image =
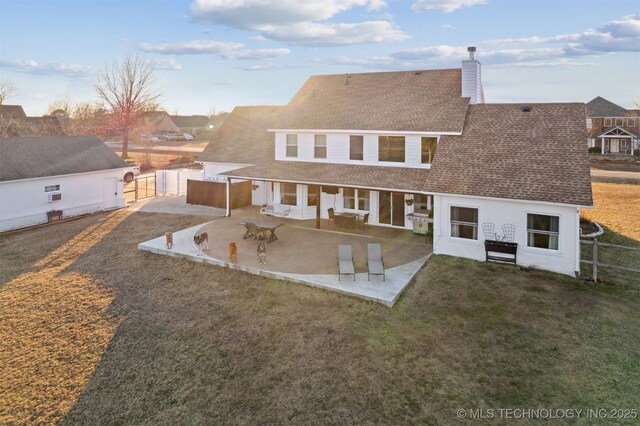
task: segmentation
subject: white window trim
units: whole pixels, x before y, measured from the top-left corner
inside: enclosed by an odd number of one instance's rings
[[[328,150],[327,135],[328,134],[314,134],[313,147],[313,159],[316,160],[327,160],[329,156]],[[316,148],[322,148],[320,147],[324,147],[325,151],[325,156],[323,157],[317,157],[316,154]],[[324,136],[324,145],[319,145],[317,142],[316,137],[318,136]]]
[[[379,164],[390,165],[400,165],[398,164],[407,165],[407,137],[404,135],[399,135],[379,134],[377,144],[377,161]],[[404,137],[404,157],[403,161],[386,161],[380,160],[380,137]],[[420,163],[419,164],[424,166],[427,163]],[[421,154],[421,141],[420,143],[420,156]]]
[[[547,212],[549,211],[525,211],[524,223],[525,233],[525,241],[523,249],[528,252],[539,254],[549,255],[554,256],[562,256],[562,238],[563,221],[562,214]],[[558,248],[557,250],[545,248],[533,247],[528,246],[528,235],[529,231],[528,226],[528,215],[530,214],[541,215],[558,217]]]
[[[340,188],[342,189],[341,193],[343,198],[343,210],[350,212],[360,212],[371,213],[371,196],[372,190],[361,188],[347,187],[353,189],[354,189],[354,205],[357,207],[353,209],[346,207],[344,191],[345,188]],[[369,210],[364,210],[358,209],[360,196],[359,195],[359,191],[369,191]]]
[[[635,127],[635,118],[627,118],[627,127]]]
[[[449,242],[462,243],[479,246],[484,242],[480,240],[480,229],[479,229],[481,221],[481,210],[479,205],[474,205],[455,203],[447,203],[447,230]],[[471,239],[456,237],[452,235],[451,228],[452,223],[451,216],[451,207],[470,208],[478,210],[478,222],[476,225],[476,231],[477,239]]]
[[[293,133],[289,133],[285,135],[285,158],[298,158],[299,156],[299,152],[298,135]],[[288,149],[291,145],[291,147],[295,146],[296,148],[296,154],[297,155],[293,156],[288,155]],[[289,135],[291,135],[295,136],[295,144],[290,144],[289,141]]]
[[[349,133],[349,140],[348,159],[348,163],[364,163],[364,157],[365,159],[364,152],[364,135],[362,134],[353,133]],[[356,160],[351,158],[351,136],[358,136],[362,137],[362,159],[360,160]]]

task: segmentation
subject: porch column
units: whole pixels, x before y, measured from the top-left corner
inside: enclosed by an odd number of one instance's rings
[[[226,183],[227,185],[226,190],[227,188],[226,195],[226,212],[225,217],[227,217],[231,216],[231,177],[227,177],[227,181]]]
[[[320,219],[321,213],[321,185],[317,185],[317,190],[316,195],[317,193],[316,206],[316,229],[320,229],[321,225],[321,217]]]
[[[604,147],[605,145],[604,140],[604,136],[602,136],[601,139],[601,154],[604,154],[605,153],[605,149]]]

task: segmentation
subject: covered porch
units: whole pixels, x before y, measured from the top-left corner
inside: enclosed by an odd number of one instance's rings
[[[321,219],[320,228],[316,228],[316,219],[296,220],[285,218],[270,218],[284,224],[276,229],[278,239],[266,245],[266,264],[260,264],[257,255],[257,247],[260,241],[252,237],[244,238],[246,229],[242,222],[263,220],[260,215],[260,207],[248,206],[234,211],[231,216],[218,219],[198,227],[191,228],[174,233],[174,249],[167,249],[163,237],[141,243],[138,248],[160,254],[186,257],[195,261],[209,263],[264,276],[292,281],[343,293],[392,306],[418,270],[422,267],[432,252],[431,241],[423,235],[415,234],[411,231],[386,227],[370,226],[366,228],[335,230],[326,219]],[[386,276],[384,282],[381,276],[368,277],[366,260],[368,243],[381,243]],[[340,244],[352,245],[355,270],[355,279],[351,276],[338,277],[337,252]],[[193,241],[193,235],[207,231],[209,238],[209,249],[199,256]],[[237,245],[237,262],[229,261],[229,244],[232,240]]]
[[[602,154],[627,155],[632,155],[637,154],[640,148],[638,146],[638,136],[619,126],[607,130],[598,136],[599,147]]]

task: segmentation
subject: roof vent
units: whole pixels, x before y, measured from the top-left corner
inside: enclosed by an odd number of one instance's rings
[[[532,108],[531,106],[525,105],[526,106],[522,106],[521,110],[523,111],[521,112],[530,112]]]
[[[469,53],[469,60],[474,60],[474,54],[476,51],[476,47],[472,46],[469,46],[467,49],[467,50]]]
[[[421,75],[421,71],[416,71],[418,72],[414,72],[414,75]]]

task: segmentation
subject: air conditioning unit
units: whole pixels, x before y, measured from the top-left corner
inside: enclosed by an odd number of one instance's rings
[[[59,201],[62,199],[62,194],[60,193],[49,193],[48,196],[48,202],[52,202]]]

